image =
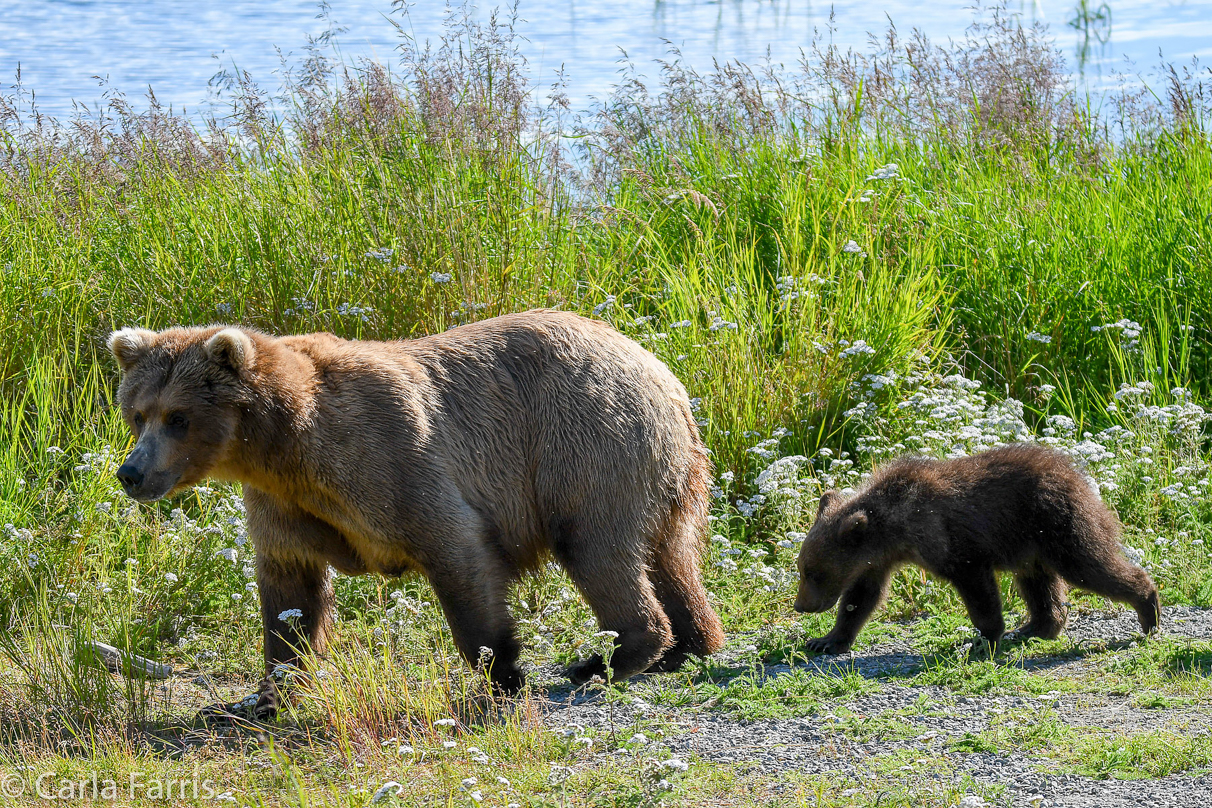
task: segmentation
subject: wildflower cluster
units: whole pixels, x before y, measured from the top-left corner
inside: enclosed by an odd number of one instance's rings
[[[515,610],[519,637],[527,638],[526,642],[538,653],[550,653],[555,647],[561,618],[571,618],[580,603],[580,599],[572,589],[566,586],[561,586],[546,603],[541,605],[537,600],[520,599]],[[581,628],[590,629],[597,625],[595,620],[587,620]],[[548,565],[550,572],[556,573],[558,568],[553,563]]]
[[[1142,353],[1140,342],[1142,326],[1138,323],[1125,318],[1113,323],[1092,326],[1091,331],[1095,333],[1102,331],[1116,331],[1122,348],[1129,354],[1138,355]]]
[[[867,374],[850,390],[859,403],[845,412],[857,455],[822,448],[811,458],[781,451],[787,432],[781,429],[747,449],[758,465],[753,477],[739,485],[730,472],[720,476],[712,490],[714,503],[712,547],[714,567],[727,575],[743,576],[759,588],[772,593],[795,584],[791,554],[803,539],[820,491],[832,488],[851,494],[878,464],[905,454],[954,459],[1013,442],[1038,442],[1068,454],[1088,478],[1090,485],[1118,511],[1126,525],[1125,552],[1156,575],[1206,562],[1212,555],[1185,529],[1163,537],[1150,528],[1136,529],[1133,518],[1143,503],[1152,503],[1153,511],[1139,514],[1141,521],[1197,526],[1212,512],[1212,469],[1202,449],[1206,422],[1212,417],[1183,387],[1164,392],[1147,381],[1125,384],[1109,396],[1108,415],[1119,421],[1097,431],[1088,430],[1064,413],[1045,413],[1032,428],[1023,401],[989,396],[980,382],[957,372],[917,370],[901,376],[891,371]],[[1043,384],[1038,393],[1047,404],[1056,388]],[[774,546],[751,544],[755,536],[774,537]]]
[[[899,166],[895,163],[889,163],[877,169],[865,179],[865,183],[882,182],[904,179],[899,172]],[[868,187],[863,189],[857,201],[863,204],[871,203],[879,193],[872,188]],[[846,250],[849,252],[858,250]]]
[[[380,620],[380,625],[375,628],[373,634],[378,645],[386,645],[392,640],[404,640],[407,631],[415,622],[417,617],[432,606],[431,602],[407,594],[398,589],[389,594],[393,604],[385,609]]]
[[[346,316],[356,318],[364,322],[369,322],[374,311],[373,307],[369,306],[360,306],[348,303],[342,303],[337,306],[336,313],[340,316]]]

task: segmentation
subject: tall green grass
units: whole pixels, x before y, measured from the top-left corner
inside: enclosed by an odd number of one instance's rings
[[[798,73],[761,76],[732,67],[702,78],[673,63],[652,95],[633,78],[598,113],[575,121],[535,108],[504,31],[454,30],[448,48],[416,59],[401,76],[368,66],[325,85],[296,86],[285,120],[269,119],[246,87],[238,126],[201,133],[158,109],[75,131],[10,126],[0,182],[0,375],[9,390],[20,390],[41,356],[80,374],[114,370],[98,346],[114,326],[236,321],[279,332],[325,329],[354,337],[409,337],[506,311],[547,304],[590,313],[613,294],[618,302],[600,313],[626,329],[636,315],[654,315],[658,334],[671,322],[693,322],[658,348],[711,408],[714,420],[740,429],[823,420],[861,369],[895,367],[908,353],[949,348],[973,373],[1019,397],[1041,382],[1077,382],[1075,407],[1090,409],[1089,394],[1144,368],[1124,368],[1117,341],[1091,328],[1127,318],[1149,335],[1160,367],[1203,393],[1209,377],[1207,287],[1212,269],[1212,163],[1201,98],[1180,81],[1170,92],[1186,113],[1139,115],[1133,129],[1113,134],[1066,98],[1054,55],[1004,20],[993,20],[977,39],[948,51],[914,50],[893,39],[866,59],[825,50]],[[812,347],[838,338],[879,346],[874,359],[838,368]],[[738,325],[731,334],[708,330],[714,315]],[[779,279],[789,279],[804,296],[789,302]],[[894,179],[872,178],[877,167],[897,165]]]

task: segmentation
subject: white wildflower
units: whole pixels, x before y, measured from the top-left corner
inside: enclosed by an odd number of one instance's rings
[[[843,350],[840,355],[842,358],[863,354],[872,354],[877,353],[875,349],[867,344],[863,339],[858,339],[851,345]]]
[[[397,796],[403,791],[403,787],[401,783],[394,781],[389,781],[378,788],[371,798],[370,804],[377,804],[391,797]]]

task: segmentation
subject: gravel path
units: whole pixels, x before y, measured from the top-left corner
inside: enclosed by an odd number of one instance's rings
[[[834,773],[848,782],[898,777],[943,789],[966,775],[982,784],[1007,787],[996,806],[1080,806],[1094,808],[1185,806],[1212,806],[1212,772],[1200,771],[1147,780],[1100,780],[1059,772],[1056,761],[1017,752],[999,753],[954,751],[952,746],[966,735],[985,731],[1000,716],[1046,717],[1075,727],[1138,732],[1160,730],[1212,739],[1212,705],[1205,702],[1175,708],[1151,709],[1134,706],[1130,697],[1094,694],[1049,694],[1042,696],[962,696],[940,687],[910,686],[895,681],[920,669],[924,657],[905,639],[896,639],[841,657],[816,657],[809,664],[824,672],[839,662],[869,678],[882,677],[879,693],[829,703],[825,711],[803,718],[744,720],[713,709],[657,708],[639,698],[611,707],[615,728],[645,720],[663,725],[662,743],[676,755],[768,776],[793,771],[809,774]],[[1134,613],[1120,611],[1072,617],[1067,634],[1081,647],[1126,648],[1140,637]],[[554,685],[548,692],[548,725],[568,731],[593,728],[606,731],[612,716],[600,699]],[[1166,636],[1212,639],[1212,609],[1165,608],[1163,623]],[[1092,672],[1095,660],[1079,652],[1057,657],[1039,656],[1026,660],[1024,667],[1066,680]],[[718,658],[726,664],[740,660],[745,638],[739,638]],[[773,678],[792,670],[786,665],[765,666],[763,673]],[[904,762],[889,772],[889,756],[899,751]],[[752,671],[752,662],[737,666],[738,673]],[[964,806],[986,804],[974,796]],[[913,758],[915,751],[930,758]]]

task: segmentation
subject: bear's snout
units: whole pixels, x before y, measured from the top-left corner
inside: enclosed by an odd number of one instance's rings
[[[125,463],[116,471],[116,476],[127,495],[133,497],[141,485],[144,479],[144,475],[142,471],[129,463]]]
[[[133,499],[146,502],[155,501],[165,496],[173,489],[180,477],[180,473],[171,467],[165,468],[161,454],[162,445],[150,436],[144,435],[116,472],[116,477],[127,495]]]

